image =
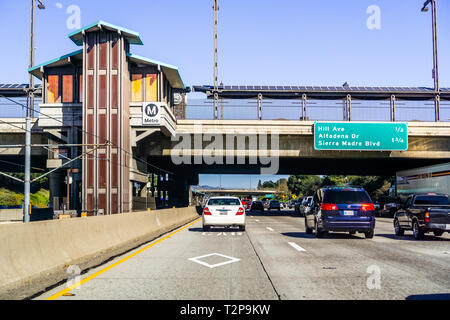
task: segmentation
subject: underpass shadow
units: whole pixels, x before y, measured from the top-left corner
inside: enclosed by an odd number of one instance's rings
[[[432,235],[425,235],[423,239],[421,240],[416,240],[411,233],[409,236],[408,234],[403,236],[397,236],[394,234],[374,234],[377,236],[386,238],[394,240],[407,241],[414,241],[412,242],[419,241],[434,241],[436,242],[443,241],[445,242],[450,241],[450,239],[446,238],[439,237]]]
[[[441,294],[430,294],[414,295],[407,296],[405,300],[450,300],[450,293],[443,293]]]

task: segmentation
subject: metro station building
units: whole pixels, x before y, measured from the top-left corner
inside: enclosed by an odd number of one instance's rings
[[[98,21],[68,35],[80,49],[29,69],[30,73],[42,81],[42,103],[40,107],[39,126],[49,134],[49,144],[58,145],[48,154],[47,169],[52,170],[71,160],[76,159],[50,175],[50,205],[56,210],[68,204],[65,208],[88,213],[88,215],[128,212],[134,209],[156,206],[189,205],[189,187],[187,181],[182,181],[181,188],[173,189],[174,183],[169,183],[169,175],[157,168],[150,174],[145,160],[132,155],[140,131],[131,128],[142,126],[142,111],[146,104],[153,103],[157,106],[158,119],[154,133],[171,135],[170,123],[183,114],[186,88],[181,78],[177,67],[133,54],[131,50],[132,45],[143,45],[140,35],[136,32],[104,22]],[[67,178],[71,182],[68,192],[66,186]]]

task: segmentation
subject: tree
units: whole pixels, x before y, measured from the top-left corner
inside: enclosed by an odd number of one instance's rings
[[[258,181],[257,190],[259,190],[263,189],[263,187],[261,181],[261,180]]]
[[[276,186],[276,184],[272,181],[265,181],[262,185],[263,189],[274,189]]]

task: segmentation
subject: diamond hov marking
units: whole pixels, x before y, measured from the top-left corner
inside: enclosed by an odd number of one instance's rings
[[[240,261],[240,259],[224,255],[217,253],[211,253],[213,254],[209,254],[197,257],[191,258],[189,258],[189,260],[200,264],[210,268],[214,268],[228,264]],[[209,257],[211,257],[212,256],[219,256],[229,260],[223,262],[212,265],[200,260],[201,259]]]
[[[298,251],[305,252],[306,250],[301,247],[300,246],[293,242],[288,242],[288,244]]]

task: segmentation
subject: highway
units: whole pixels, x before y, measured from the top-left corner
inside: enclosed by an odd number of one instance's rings
[[[234,230],[215,229],[210,232],[203,232],[201,220],[196,221],[118,257],[81,275],[74,283],[81,279],[82,283],[69,291],[64,283],[34,298],[38,300],[47,299],[70,300],[124,299],[128,300],[153,299],[226,300],[231,299],[280,300],[291,299],[402,299],[448,297],[450,292],[450,237],[448,232],[441,237],[428,236],[422,241],[415,241],[409,231],[402,237],[395,237],[391,218],[378,218],[374,238],[366,240],[362,234],[355,235],[332,233],[321,240],[305,233],[304,219],[297,216],[292,209],[279,212],[247,213],[247,225],[245,233]]]

